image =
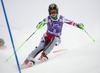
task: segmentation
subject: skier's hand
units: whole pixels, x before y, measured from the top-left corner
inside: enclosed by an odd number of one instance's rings
[[[44,26],[45,22],[43,21],[41,21],[41,23],[40,21],[36,27],[38,29],[40,29]]]
[[[77,27],[83,30],[85,29],[84,25],[82,23],[78,23],[80,24],[77,24]]]

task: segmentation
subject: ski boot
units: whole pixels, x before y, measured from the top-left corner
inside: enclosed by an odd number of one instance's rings
[[[47,61],[48,59],[47,55],[43,52],[42,52],[38,60],[43,61]]]
[[[21,68],[25,68],[32,67],[35,63],[35,61],[26,59],[22,65],[21,64]]]

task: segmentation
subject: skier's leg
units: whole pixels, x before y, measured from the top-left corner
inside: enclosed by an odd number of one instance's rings
[[[39,45],[37,46],[39,47],[37,47],[29,54],[28,59],[33,58],[35,58],[38,54],[40,52],[43,50],[45,43],[44,41],[41,41]]]
[[[39,45],[37,46],[39,47],[37,47],[29,54],[27,58],[24,62],[24,64],[26,64],[30,61],[34,63],[35,63],[34,59],[38,54],[39,53],[42,51],[45,45],[45,41],[41,41]]]
[[[53,37],[52,39],[46,47],[45,46],[44,52],[47,56],[48,55],[54,47],[59,39],[58,37]]]
[[[41,54],[41,57],[40,55],[39,60],[43,60],[43,58],[46,59],[44,58],[48,59],[47,54],[49,54],[51,50],[52,50],[55,45],[57,46],[60,42],[59,43],[60,39],[57,37],[56,37],[52,38],[52,40],[47,44],[49,45],[45,46],[45,48]]]

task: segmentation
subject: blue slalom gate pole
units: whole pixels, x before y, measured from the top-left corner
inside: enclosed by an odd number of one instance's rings
[[[18,68],[19,73],[21,73],[21,71],[18,59],[17,54],[15,48],[13,39],[12,34],[10,28],[10,27],[7,16],[4,4],[3,0],[1,0],[1,3],[3,10],[6,22],[8,29],[11,41],[14,53],[16,61]]]

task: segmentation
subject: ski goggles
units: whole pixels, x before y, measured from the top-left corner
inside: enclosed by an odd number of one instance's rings
[[[57,14],[57,10],[50,10],[50,14]]]

